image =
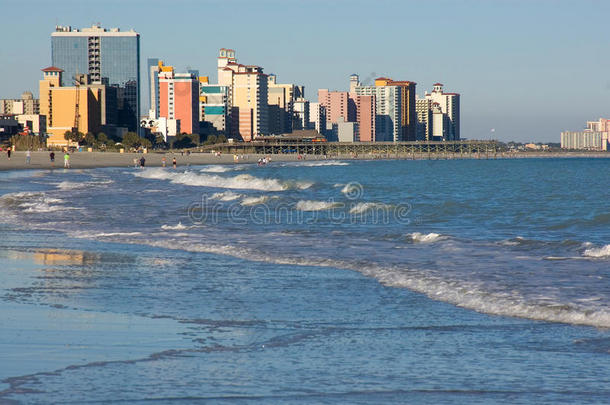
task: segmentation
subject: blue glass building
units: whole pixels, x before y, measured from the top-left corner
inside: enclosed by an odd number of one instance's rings
[[[56,31],[51,34],[52,46],[52,66],[63,69],[62,86],[71,86],[76,74],[89,74],[92,83],[99,83],[116,88],[118,110],[117,121],[110,124],[126,127],[131,131],[137,131],[140,111],[140,35],[133,31],[122,32],[118,29],[105,29],[96,24],[91,27],[78,30],[61,26],[56,27]]]

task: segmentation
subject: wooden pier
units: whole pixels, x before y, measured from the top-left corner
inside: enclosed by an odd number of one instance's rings
[[[311,155],[322,155],[330,157],[393,157],[417,159],[444,159],[467,158],[495,158],[504,151],[501,145],[495,141],[454,141],[432,142],[359,142],[350,143],[330,142],[312,142],[286,141],[260,141],[227,143],[211,145],[199,149],[203,152],[217,151],[226,154],[256,154],[265,155],[288,154]]]

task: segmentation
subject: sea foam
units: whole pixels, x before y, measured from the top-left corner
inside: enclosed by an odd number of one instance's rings
[[[235,193],[231,191],[224,191],[226,192],[215,193],[209,198],[221,201],[232,201],[238,199],[242,197],[242,194]]]
[[[591,248],[587,249],[583,252],[583,256],[595,258],[603,258],[610,257],[610,244],[597,248]]]
[[[391,209],[391,205],[380,203],[365,202],[361,202],[356,204],[352,206],[349,212],[351,214],[362,214],[371,211],[378,211],[376,210],[385,211]]]
[[[305,200],[301,200],[296,203],[295,208],[301,211],[318,211],[327,210],[331,209],[340,205],[339,203],[330,201],[321,201]]]
[[[196,186],[235,189],[246,189],[266,191],[283,191],[292,188],[291,184],[285,183],[277,179],[263,179],[252,176],[248,174],[242,174],[231,177],[223,177],[216,175],[200,174],[188,171],[184,172],[176,172],[169,170],[158,168],[146,169],[140,172],[134,173],[135,176],[149,179],[168,180],[176,184],[182,184],[192,186]],[[311,186],[311,183],[296,183],[294,187],[303,189]]]
[[[430,233],[426,234],[417,232],[413,232],[406,235],[408,239],[415,243],[430,243],[439,241],[447,238],[446,236],[436,233]]]

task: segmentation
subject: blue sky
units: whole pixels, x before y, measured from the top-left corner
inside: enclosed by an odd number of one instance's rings
[[[37,91],[40,69],[50,64],[50,35],[56,24],[82,28],[98,21],[105,27],[133,28],[141,34],[142,65],[148,57],[158,57],[182,70],[190,67],[215,80],[216,52],[220,47],[235,48],[239,62],[263,66],[266,73],[276,73],[279,81],[305,85],[307,98],[315,102],[318,87],[347,91],[349,74],[358,73],[362,79],[383,75],[417,82],[417,92],[422,94],[438,81],[444,83],[446,91],[462,93],[462,136],[472,139],[496,138],[502,140],[558,142],[560,130],[580,130],[586,121],[610,116],[610,58],[607,23],[610,12],[610,1],[572,0],[457,0],[453,1],[347,0],[226,0],[222,1],[88,0],[23,1],[0,0],[2,45],[0,51],[0,98],[18,97],[23,90]]]

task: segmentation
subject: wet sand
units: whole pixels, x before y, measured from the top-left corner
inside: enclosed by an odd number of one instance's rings
[[[70,162],[71,168],[81,169],[103,167],[134,167],[134,159],[146,158],[145,167],[162,167],[162,158],[165,157],[167,166],[171,167],[173,157],[177,162],[177,167],[181,167],[193,165],[243,163],[256,163],[258,159],[266,155],[247,154],[236,163],[232,154],[224,154],[219,157],[211,153],[191,153],[190,155],[172,152],[162,153],[153,152],[145,154],[137,153],[95,152],[73,152],[70,156]],[[610,152],[525,152],[511,153],[506,152],[493,155],[478,154],[468,155],[451,154],[381,155],[359,155],[356,159],[430,159],[434,160],[459,159],[509,159],[532,158],[610,158]],[[33,152],[30,164],[26,164],[26,151],[13,152],[9,161],[6,152],[0,153],[0,170],[35,169],[42,169],[63,168],[64,164],[63,153],[56,152],[54,165],[50,162],[49,151]],[[298,161],[298,154],[276,154],[270,156],[273,161]],[[322,160],[326,158],[321,155],[307,155],[305,160]],[[354,159],[351,155],[329,157],[327,159]]]
[[[219,157],[209,153],[191,153],[190,155],[178,153],[149,153],[145,154],[135,153],[96,152],[75,152],[70,154],[70,167],[79,169],[103,167],[134,167],[134,159],[145,158],[145,167],[162,167],[162,158],[165,157],[167,166],[171,168],[173,157],[177,162],[177,167],[182,167],[190,165],[219,164],[235,163],[232,155],[223,155]],[[55,152],[55,159],[54,166],[50,161],[49,152],[32,152],[30,165],[26,163],[26,152],[20,151],[12,153],[10,161],[5,151],[0,154],[0,170],[33,169],[41,169],[64,168],[63,152]],[[293,154],[271,156],[272,161],[297,161],[297,156]],[[238,163],[256,163],[261,156],[250,154],[239,160]],[[316,160],[324,157],[308,156],[307,160]]]

